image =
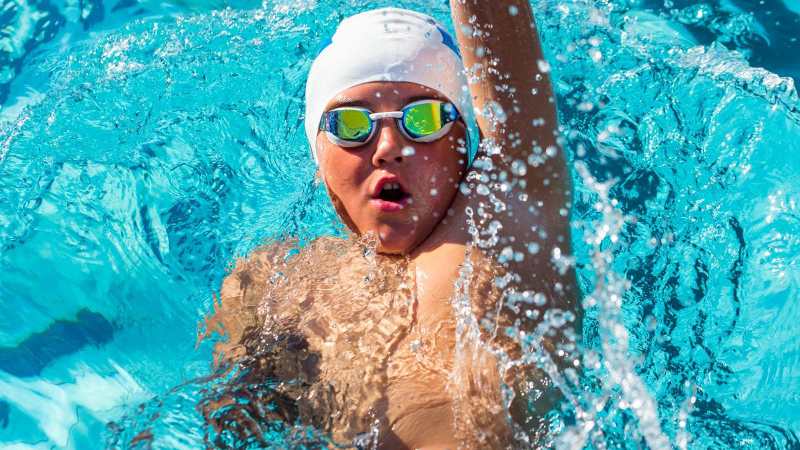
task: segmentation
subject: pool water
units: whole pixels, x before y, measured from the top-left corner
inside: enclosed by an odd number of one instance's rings
[[[312,57],[344,16],[382,5],[422,10],[450,25],[446,2],[398,1],[135,2],[30,2],[18,0],[3,2],[0,61],[0,441],[3,448],[198,448],[209,432],[197,408],[202,391],[212,389],[210,340],[197,340],[229,264],[266,241],[295,239],[301,242],[342,232],[310,158],[302,127],[304,81]],[[553,77],[576,190],[573,223],[576,265],[587,308],[582,349],[586,381],[562,387],[571,395],[555,414],[552,446],[563,448],[800,448],[800,105],[794,83],[800,80],[800,4],[796,1],[546,1],[533,2]],[[296,434],[276,428],[270,438],[276,449],[299,442]]]

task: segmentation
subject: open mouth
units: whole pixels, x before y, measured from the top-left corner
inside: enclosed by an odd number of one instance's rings
[[[384,201],[392,202],[397,203],[401,203],[405,200],[410,197],[410,194],[405,191],[399,183],[393,182],[389,182],[384,184],[378,194],[377,198]]]
[[[400,182],[398,178],[393,176],[388,176],[379,180],[373,191],[372,198],[373,204],[379,209],[384,212],[396,212],[404,209],[411,202],[411,193],[406,190]]]

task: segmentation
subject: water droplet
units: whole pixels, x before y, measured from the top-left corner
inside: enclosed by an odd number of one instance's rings
[[[500,263],[504,263],[512,259],[514,255],[513,249],[509,246],[508,246],[504,248],[503,248],[499,256],[498,255],[498,260]]]
[[[527,165],[525,161],[520,160],[516,160],[512,162],[512,164],[511,169],[514,174],[518,176],[525,176],[527,172]]]
[[[537,65],[540,72],[542,73],[546,73],[550,72],[551,68],[550,64],[546,61],[541,59],[537,61]]]

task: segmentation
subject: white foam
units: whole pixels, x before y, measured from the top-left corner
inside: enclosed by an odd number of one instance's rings
[[[71,373],[75,378],[74,383],[55,383],[41,379],[33,379],[29,380],[17,378],[0,371],[0,391],[4,393],[4,397],[18,409],[24,412],[37,423],[41,431],[46,435],[50,442],[47,447],[54,445],[61,448],[68,447],[71,429],[78,423],[77,407],[81,407],[100,421],[109,421],[115,409],[136,400],[146,398],[146,392],[132,376],[116,363],[110,362],[116,373],[109,376],[101,375],[87,368],[82,368]],[[20,443],[18,448],[36,448]]]

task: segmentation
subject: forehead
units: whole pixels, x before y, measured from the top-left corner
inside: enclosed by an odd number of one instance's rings
[[[414,83],[404,82],[371,82],[355,86],[342,91],[331,99],[326,106],[326,110],[344,106],[361,106],[372,110],[387,109],[399,109],[409,103],[417,100],[430,98],[443,100],[447,100],[440,92],[434,89]]]

